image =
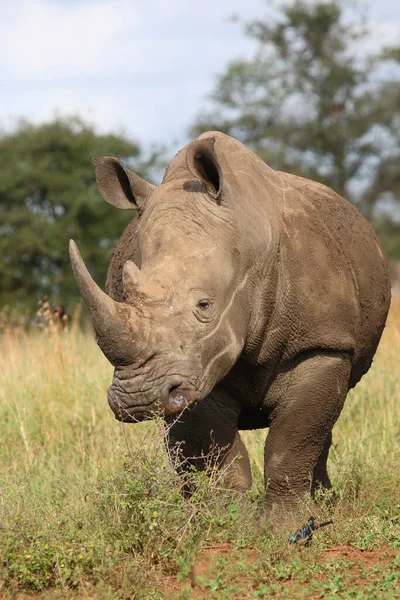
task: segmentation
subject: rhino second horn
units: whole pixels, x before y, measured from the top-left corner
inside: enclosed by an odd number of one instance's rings
[[[147,297],[153,300],[162,300],[165,295],[165,290],[158,284],[147,277],[132,260],[127,260],[124,265],[122,275],[125,299],[125,300],[134,305],[138,305],[138,301]]]
[[[74,240],[70,240],[69,249],[71,262],[75,278],[81,293],[90,312],[98,344],[108,359],[114,364],[127,364],[133,360],[135,348],[135,344],[132,338],[132,308],[128,305],[116,302],[101,290],[89,273]]]
[[[126,291],[129,287],[137,285],[137,282],[140,275],[140,270],[135,263],[131,260],[127,260],[124,265],[122,275],[124,290]]]

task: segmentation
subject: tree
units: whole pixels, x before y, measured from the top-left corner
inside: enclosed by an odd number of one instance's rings
[[[400,171],[398,167],[400,155],[400,76],[394,62],[400,62],[400,47],[373,51],[368,27],[359,14],[358,21],[345,21],[343,4],[339,0],[309,2],[298,0],[282,7],[277,17],[246,23],[245,32],[257,42],[257,50],[251,60],[237,60],[229,65],[226,72],[219,77],[211,98],[212,110],[199,116],[191,132],[195,134],[208,129],[218,129],[235,137],[250,147],[273,167],[317,180],[331,187],[360,206],[366,216],[381,233],[390,255],[400,257],[400,223],[398,202],[400,198]]]
[[[120,211],[104,202],[97,191],[93,166],[89,156],[109,154],[126,159],[130,166],[142,174],[146,169],[138,145],[123,137],[96,134],[92,127],[77,118],[57,119],[47,124],[36,126],[23,121],[13,133],[0,135],[0,305],[8,304],[33,308],[44,294],[48,294],[53,303],[72,304],[79,296],[69,263],[68,241],[71,237],[78,241],[91,271],[98,281],[104,281],[106,269],[112,247],[133,215],[132,211]]]

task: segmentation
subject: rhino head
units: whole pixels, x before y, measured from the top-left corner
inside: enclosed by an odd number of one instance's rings
[[[215,152],[213,138],[199,138],[178,153],[159,187],[151,185],[124,167],[120,161],[111,157],[93,158],[99,191],[106,201],[122,209],[138,209],[137,235],[140,255],[139,267],[131,259],[125,262],[122,272],[123,301],[116,301],[101,290],[91,277],[74,242],[70,241],[70,256],[76,280],[91,314],[98,345],[115,368],[112,383],[108,391],[108,401],[117,419],[130,422],[142,420],[156,413],[168,416],[178,414],[189,405],[204,398],[228,372],[237,360],[245,344],[250,301],[246,283],[248,265],[244,264],[238,246],[237,218],[233,195]]]

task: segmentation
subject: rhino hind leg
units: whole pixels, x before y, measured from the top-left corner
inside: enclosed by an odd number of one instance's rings
[[[250,463],[247,451],[238,431],[237,424],[240,407],[232,395],[221,386],[217,386],[209,396],[186,410],[176,419],[168,423],[166,439],[169,453],[174,465],[182,475],[194,468],[199,471],[215,466],[224,468],[224,486],[228,489],[243,492],[251,488],[252,482]],[[193,491],[185,487],[184,491],[189,494]]]
[[[350,357],[344,353],[324,352],[312,352],[298,359],[296,363],[277,379],[271,387],[267,400],[268,404],[273,406],[270,428],[265,447],[266,513],[270,514],[273,509],[281,513],[286,513],[297,509],[307,495],[316,491],[318,484],[329,488],[330,482],[326,466],[330,446],[332,428],[340,413],[348,391],[351,366]]]

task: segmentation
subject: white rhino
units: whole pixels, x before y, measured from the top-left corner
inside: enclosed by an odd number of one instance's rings
[[[217,460],[228,465],[227,480],[232,489],[247,490],[252,485],[249,459],[238,430],[270,427],[265,448],[266,510],[276,506],[291,511],[304,494],[330,484],[326,464],[332,439],[331,434],[348,392],[369,369],[383,330],[390,302],[389,267],[379,240],[358,209],[322,184],[273,170],[239,142],[219,132],[207,132],[183,148],[172,161],[160,186],[153,186],[125,168],[115,157],[93,158],[99,190],[105,200],[119,208],[137,210],[113,254],[107,277],[107,295],[92,281],[75,244],[71,241],[71,260],[78,285],[91,313],[99,346],[116,370],[107,396],[117,419],[134,423],[159,413],[172,423],[167,441],[172,448],[179,441],[186,461],[202,469],[211,445],[219,448]]]

